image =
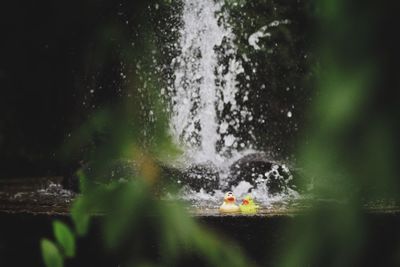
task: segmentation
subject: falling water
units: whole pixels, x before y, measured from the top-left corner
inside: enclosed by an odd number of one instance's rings
[[[239,159],[250,153],[256,152],[247,138],[243,138],[240,133],[241,128],[245,127],[249,135],[252,136],[253,115],[247,102],[250,86],[241,86],[239,80],[248,83],[250,76],[245,73],[241,60],[246,60],[246,55],[239,55],[233,28],[229,23],[229,15],[224,8],[224,0],[183,0],[182,12],[179,27],[179,39],[172,45],[178,54],[172,60],[169,68],[172,72],[170,78],[168,92],[170,103],[170,130],[177,144],[183,147],[184,155],[182,159],[185,166],[207,166],[199,172],[195,171],[187,175],[195,179],[190,181],[197,183],[196,178],[202,183],[210,181],[218,181],[219,185],[213,187],[214,192],[193,190],[191,186],[182,191],[183,198],[209,201],[214,198],[219,201],[223,190],[232,189],[238,196],[250,191],[257,199],[264,202],[272,199],[267,185],[271,180],[278,181],[284,188],[292,176],[289,171],[285,171],[286,166],[273,164],[271,170],[261,172],[255,168],[250,169],[252,183],[244,181],[240,170],[233,171]],[[259,48],[258,43],[259,39],[268,36],[267,29],[281,24],[288,24],[286,20],[282,22],[276,21],[260,29],[257,33],[250,35],[249,44],[255,49]],[[277,196],[279,200],[289,192],[295,192],[289,190],[282,190],[283,194]],[[283,170],[284,174],[278,172],[279,168]],[[232,183],[232,179],[236,179],[236,183]],[[213,167],[217,169],[215,174]]]
[[[182,24],[178,46],[180,50],[180,54],[172,60],[172,67],[174,71],[174,81],[171,95],[171,105],[172,113],[170,125],[172,133],[178,143],[185,147],[186,158],[197,163],[212,162],[217,163],[236,152],[238,147],[244,148],[244,143],[240,143],[240,138],[236,135],[241,122],[248,116],[248,111],[240,107],[236,101],[238,95],[237,76],[244,73],[241,61],[237,59],[237,48],[235,44],[235,36],[228,22],[228,14],[223,11],[223,4],[212,0],[185,0],[183,4]]]

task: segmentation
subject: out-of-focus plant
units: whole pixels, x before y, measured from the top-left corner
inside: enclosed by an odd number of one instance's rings
[[[302,167],[307,171],[307,175],[314,178],[314,192],[315,198],[314,207],[310,213],[304,215],[298,224],[288,230],[288,240],[283,247],[279,258],[280,266],[356,266],[363,265],[365,254],[365,247],[370,235],[366,228],[368,224],[365,209],[371,201],[382,200],[387,201],[398,200],[399,184],[396,173],[397,141],[396,113],[392,113],[386,102],[391,101],[381,97],[392,90],[387,82],[386,63],[382,61],[383,55],[389,51],[379,51],[375,46],[381,30],[387,26],[385,7],[369,1],[359,1],[324,0],[315,2],[316,11],[319,21],[319,44],[316,92],[309,115],[310,124],[299,152]]]
[[[87,235],[93,215],[101,222],[101,233],[105,248],[110,254],[117,255],[122,266],[175,266],[189,255],[196,258],[205,265],[218,266],[250,266],[239,247],[227,240],[222,239],[198,223],[186,214],[186,207],[179,203],[161,200],[165,191],[160,190],[160,184],[168,186],[168,181],[164,181],[161,174],[163,162],[174,156],[178,151],[172,144],[166,130],[167,116],[158,93],[162,85],[153,69],[153,65],[158,56],[153,34],[153,25],[144,14],[139,14],[136,22],[140,27],[140,35],[134,47],[127,38],[122,29],[127,25],[107,25],[105,34],[100,34],[99,46],[103,48],[93,57],[102,58],[106,49],[117,50],[119,55],[118,61],[124,66],[134,66],[124,68],[119,81],[113,83],[121,85],[122,97],[99,108],[90,115],[86,123],[73,133],[63,150],[67,158],[76,155],[83,157],[85,164],[77,173],[80,183],[81,195],[76,198],[71,209],[73,224],[72,230],[60,222],[54,222],[55,242],[46,239],[42,239],[42,251],[45,264],[49,267],[63,266],[64,261],[75,255],[75,247],[79,251],[79,238]],[[116,159],[124,159],[133,164],[134,173],[128,173],[122,177],[105,177],[111,162]],[[115,48],[110,42],[110,35],[114,36],[111,42],[118,44]],[[160,1],[161,8],[168,3]],[[97,64],[106,64],[100,60]],[[95,69],[101,68],[96,64]]]
[[[53,231],[56,241],[54,242],[47,239],[42,239],[41,244],[42,255],[46,266],[58,267],[62,266],[65,259],[75,257],[75,236],[68,226],[63,223],[59,221],[53,221]]]
[[[177,203],[160,199],[158,187],[161,182],[160,169],[155,156],[132,142],[126,142],[130,151],[122,153],[121,157],[133,157],[137,171],[136,175],[125,177],[125,181],[102,181],[105,183],[92,183],[88,180],[96,177],[91,173],[91,177],[86,176],[84,169],[78,172],[82,186],[83,192],[74,202],[71,211],[74,227],[72,232],[66,225],[59,222],[54,222],[55,243],[46,239],[42,239],[42,251],[45,264],[49,267],[63,266],[63,261],[75,255],[75,240],[86,235],[90,225],[91,218],[96,215],[101,221],[101,231],[107,251],[111,253],[121,255],[121,265],[126,266],[137,266],[141,264],[175,266],[184,256],[191,255],[210,266],[221,266],[227,264],[231,266],[249,266],[240,249],[230,242],[219,238],[187,215],[185,206]],[[103,155],[101,159],[103,164],[107,165],[107,156]],[[160,149],[165,146],[161,145]]]

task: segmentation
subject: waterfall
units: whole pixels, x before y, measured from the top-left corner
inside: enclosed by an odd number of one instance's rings
[[[171,111],[170,128],[173,136],[178,144],[184,147],[186,158],[193,162],[199,163],[212,162],[216,163],[224,161],[230,155],[239,149],[243,149],[247,144],[241,143],[237,133],[241,123],[250,115],[247,109],[239,106],[236,100],[238,96],[238,85],[237,76],[244,73],[241,61],[237,57],[237,48],[235,44],[235,36],[228,20],[228,15],[223,9],[223,2],[211,0],[183,0],[183,7],[180,32],[180,37],[176,45],[180,51],[179,55],[172,60],[171,64],[174,80],[173,85],[170,89]]]
[[[251,192],[257,199],[266,203],[290,197],[297,197],[297,192],[291,188],[292,175],[285,165],[269,161],[266,154],[257,150],[252,144],[257,144],[253,126],[263,122],[254,118],[252,111],[253,106],[248,101],[252,77],[257,71],[257,63],[252,64],[244,53],[239,55],[236,37],[224,0],[182,0],[182,6],[179,6],[180,14],[179,21],[175,20],[177,26],[170,33],[178,32],[177,39],[167,45],[171,59],[170,65],[166,67],[168,71],[168,93],[170,120],[170,132],[176,143],[183,148],[184,154],[181,160],[183,173],[182,180],[177,180],[177,184],[184,183],[180,195],[183,199],[208,202],[213,198],[218,203],[224,190],[232,190],[238,196]],[[255,33],[249,36],[249,45],[260,50],[259,39],[270,35],[266,30],[281,24],[288,24],[287,20],[272,22]],[[244,70],[244,64],[251,67],[251,75]]]

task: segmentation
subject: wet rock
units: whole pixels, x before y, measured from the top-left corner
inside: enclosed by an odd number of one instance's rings
[[[193,165],[182,169],[177,167],[157,162],[160,173],[159,180],[157,181],[156,188],[159,193],[167,193],[171,187],[177,189],[184,187],[186,187],[198,192],[203,189],[207,192],[211,192],[219,187],[219,173],[217,168],[212,163]],[[134,161],[123,159],[117,159],[104,164],[87,163],[82,166],[81,169],[85,177],[85,183],[79,183],[80,179],[76,172],[69,178],[70,184],[75,185],[68,188],[73,190],[75,192],[80,192],[83,188],[78,189],[78,184],[90,187],[102,184],[107,184],[114,181],[125,182],[131,179],[135,179],[138,175],[138,166]]]
[[[305,193],[310,192],[313,190],[313,178],[306,174],[303,169],[297,168],[295,168],[290,170],[291,173],[293,177],[294,178],[289,181],[289,185],[292,189],[293,187],[297,192],[301,193]]]
[[[211,163],[206,164],[193,164],[185,168],[181,168],[174,166],[162,164],[160,166],[161,170],[160,179],[163,182],[159,185],[163,192],[169,192],[168,189],[172,186],[173,189],[177,189],[186,188],[198,192],[202,189],[207,192],[211,192],[219,187],[219,172],[217,168]]]
[[[218,169],[215,165],[211,163],[206,164],[196,165],[192,165],[188,167],[183,171],[182,176],[182,185],[188,186],[191,189],[198,192],[202,189],[207,192],[211,192],[219,187],[219,173]]]
[[[172,185],[173,189],[178,189],[182,187],[183,173],[184,172],[177,167],[173,165],[169,165],[162,163],[159,164],[160,170],[160,179],[161,181],[160,186],[162,191],[164,192],[168,192],[168,190]]]
[[[293,177],[289,169],[284,165],[268,160],[265,153],[254,153],[243,157],[230,166],[230,180],[228,185],[230,188],[238,185],[241,181],[245,181],[251,184],[254,188],[262,186],[266,187],[268,194],[274,194],[285,193],[290,188],[295,189],[291,181],[292,181]]]
[[[128,160],[118,159],[119,160],[114,160],[101,165],[102,166],[96,166],[91,165],[87,166],[84,170],[85,174],[91,179],[98,183],[102,182],[103,183],[107,183],[115,181],[121,181],[126,180],[132,177],[136,176],[137,172],[136,168],[136,164],[132,161]]]
[[[128,180],[137,175],[137,167],[134,161],[125,159],[117,159],[106,162],[99,163],[97,162],[92,162],[82,163],[81,166],[76,168],[69,177],[67,177],[64,187],[75,192],[81,192],[86,189],[80,187],[93,187],[97,185],[110,183],[114,181],[118,181],[123,182]]]

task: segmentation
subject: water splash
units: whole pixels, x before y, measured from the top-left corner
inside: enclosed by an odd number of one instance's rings
[[[229,15],[224,8],[224,2],[216,0],[183,0],[181,19],[179,26],[179,40],[172,46],[177,50],[177,55],[171,61],[170,68],[173,72],[168,90],[170,113],[170,130],[177,144],[183,147],[184,153],[182,160],[186,166],[210,164],[217,167],[219,174],[219,187],[214,189],[213,193],[202,188],[198,191],[189,186],[181,189],[180,198],[202,205],[206,202],[211,203],[215,206],[223,196],[222,190],[233,190],[239,198],[251,191],[256,199],[264,203],[281,202],[286,198],[298,197],[297,192],[288,190],[281,194],[271,195],[267,187],[268,177],[253,184],[243,181],[231,186],[232,172],[232,164],[247,155],[256,152],[251,143],[240,136],[240,128],[245,126],[251,136],[253,115],[247,102],[250,88],[249,84],[250,76],[245,73],[241,60],[247,61],[246,55],[239,55],[236,44],[236,37],[229,22]],[[280,24],[288,24],[289,20],[274,21],[249,37],[249,45],[257,49],[259,39],[268,36],[267,30]],[[244,81],[247,86],[241,86],[239,80]],[[198,179],[204,179],[204,174]],[[285,179],[280,177],[274,179]]]
[[[276,20],[262,27],[256,32],[250,35],[248,39],[248,43],[256,50],[260,50],[261,48],[259,44],[258,43],[260,38],[271,37],[271,33],[269,32],[267,32],[267,30],[273,27],[276,27],[282,24],[290,24],[290,20],[286,19],[284,20]]]

